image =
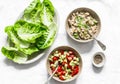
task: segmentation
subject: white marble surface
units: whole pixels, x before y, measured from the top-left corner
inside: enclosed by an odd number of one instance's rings
[[[120,29],[119,25],[120,13],[120,8],[119,3],[120,5],[120,0],[52,0],[53,3],[59,14],[60,20],[60,24],[58,34],[56,39],[53,45],[48,52],[48,53],[53,49],[58,46],[63,45],[68,45],[72,46],[78,50],[82,57],[83,61],[83,67],[82,72],[79,77],[75,80],[69,83],[62,83],[65,84],[114,84],[120,84],[120,36]],[[102,23],[102,27],[101,32],[98,37],[102,42],[106,44],[107,48],[108,49],[104,52],[107,60],[105,66],[101,69],[98,70],[92,67],[91,59],[94,53],[98,51],[102,51],[95,41],[93,41],[85,44],[81,44],[74,41],[68,37],[65,31],[65,22],[67,15],[74,9],[79,7],[88,7],[96,11],[100,17]],[[16,64],[11,61],[6,59],[2,54],[0,51],[0,84],[43,84],[43,83],[47,78],[48,77],[46,69],[46,57],[48,56],[44,56],[39,60],[34,63],[26,65],[20,65]],[[7,36],[4,32],[4,28],[5,26],[13,24],[19,15],[32,0],[0,0],[0,49],[6,42],[6,36]],[[52,79],[49,84],[62,84]]]

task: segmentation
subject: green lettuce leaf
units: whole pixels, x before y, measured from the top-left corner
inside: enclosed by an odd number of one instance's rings
[[[43,24],[47,26],[48,26],[53,22],[54,18],[54,8],[52,4],[49,0],[44,0],[42,4],[42,10],[40,16],[40,18]]]
[[[42,45],[44,45],[45,42],[49,33],[49,29],[47,28],[48,29],[44,30],[42,36],[36,39],[36,44],[39,49],[41,49]]]
[[[39,51],[39,50],[36,46],[32,45],[30,47],[26,48],[18,48],[18,49],[29,56],[30,55],[34,53]]]
[[[51,25],[49,27],[50,30],[48,32],[44,33],[44,35],[40,38],[37,40],[37,45],[39,49],[45,49],[51,46],[54,41],[56,35],[57,27],[55,23],[51,23]]]
[[[55,13],[54,8],[54,7],[50,0],[44,0],[43,2],[44,6],[48,8],[52,15],[53,17],[54,15],[54,11]]]
[[[40,18],[41,7],[42,9],[40,0],[34,0],[34,1],[30,3],[30,4],[24,11],[24,13],[22,19],[26,21],[34,23],[39,23],[40,21],[41,23]]]
[[[42,35],[42,31],[45,30],[43,29],[47,27],[42,24],[37,24],[29,23],[25,21],[21,20],[20,20],[16,22],[14,28],[17,33],[17,34],[19,37],[21,39],[30,43],[35,43],[35,40]]]
[[[30,43],[24,41],[20,39],[15,31],[14,32],[14,27],[13,26],[9,26],[5,28],[5,32],[7,33],[9,38],[12,42],[12,44],[13,42],[15,46],[13,47],[15,47],[19,50],[26,54],[30,55],[35,52],[39,51],[39,49],[35,46],[34,46]]]
[[[19,39],[17,34],[14,30],[14,26],[8,26],[5,28],[5,32],[9,35],[8,36],[15,45],[17,47],[24,48],[28,48],[30,45],[30,43],[23,41]]]
[[[18,63],[22,63],[26,61],[27,61],[27,55],[21,52],[16,48],[10,47],[2,47],[1,52],[2,50],[2,52],[8,59],[13,60],[13,61]]]

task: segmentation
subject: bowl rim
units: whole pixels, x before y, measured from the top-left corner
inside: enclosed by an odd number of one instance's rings
[[[51,74],[49,70],[48,67],[49,69],[48,65],[49,61],[48,60],[49,57],[54,51],[59,49],[60,48],[64,47],[69,48],[68,51],[70,49],[75,51],[78,55],[77,55],[80,59],[80,63],[82,64],[79,65],[80,69],[78,73],[79,74],[77,74],[73,77],[71,79],[65,80],[61,80],[57,77],[55,77],[53,76],[52,78],[57,81],[62,82],[69,82],[76,79],[80,74],[82,71],[83,63],[82,58],[78,51],[72,47],[70,46],[65,46],[67,45],[63,46],[59,46],[57,47],[52,50],[51,51],[48,55],[47,57],[46,64],[47,71],[50,76],[52,73]],[[63,48],[63,50],[64,50],[64,49]],[[51,69],[50,68],[50,70],[51,70]]]
[[[98,26],[98,32],[94,35],[95,39],[99,34],[101,30],[101,21],[99,16],[96,12],[96,11],[93,10],[93,9],[85,7],[78,7],[80,8],[76,8],[71,11],[68,15],[66,19],[65,25],[66,27],[65,28],[67,32],[67,33],[70,37],[71,38],[75,41],[82,43],[86,43],[94,40],[94,38],[93,38],[86,40],[81,40],[83,39],[80,40],[76,39],[70,34],[69,29],[68,20],[72,13],[73,13],[78,10],[79,11],[80,10],[84,10],[90,13],[92,12],[96,17],[97,17],[99,25]],[[91,12],[89,12],[90,10]]]
[[[99,68],[104,66],[106,61],[106,58],[104,53],[102,52],[97,52],[93,55],[92,59],[92,63],[94,66]],[[94,61],[94,57],[97,55],[100,55],[101,56],[103,60],[100,64],[96,64]]]

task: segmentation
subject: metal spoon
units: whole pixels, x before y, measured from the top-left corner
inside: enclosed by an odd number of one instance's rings
[[[48,83],[54,75],[56,72],[58,68],[58,61],[56,65],[57,65],[57,66],[55,70],[52,74],[47,80],[44,84],[48,84]]]
[[[94,35],[89,32],[89,29],[88,32],[92,37],[98,44],[101,48],[101,49],[105,51],[106,50],[106,46],[100,41],[94,37]]]
[[[101,48],[101,49],[105,51],[106,50],[106,46],[100,41],[93,37],[93,38],[98,44]]]

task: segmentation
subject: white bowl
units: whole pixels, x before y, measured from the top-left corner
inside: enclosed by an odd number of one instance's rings
[[[80,8],[74,9],[68,16],[66,20],[66,30],[69,36],[74,40],[78,42],[83,43],[89,42],[93,40],[95,40],[93,38],[86,40],[79,39],[79,40],[74,38],[70,33],[69,25],[68,20],[71,16],[73,13],[78,12],[89,12],[93,18],[95,18],[98,22],[98,28],[96,34],[94,34],[95,39],[96,38],[99,34],[101,29],[101,21],[97,13],[93,10],[89,8],[82,7]]]
[[[103,67],[106,61],[106,59],[104,53],[100,52],[98,52],[94,54],[92,58],[92,64],[96,67],[101,68],[99,67]],[[96,55],[100,55],[102,58],[102,62],[98,64],[94,62],[94,59]]]
[[[54,77],[53,75],[53,79],[54,79],[60,82],[69,82],[77,78],[80,74],[82,70],[82,66],[83,64],[81,56],[78,52],[78,50],[77,52],[74,48],[67,46],[60,46],[52,50],[50,54],[48,55],[47,60],[46,67],[47,65],[47,70],[50,76],[51,75],[52,75],[52,72],[50,68],[50,64],[48,59],[54,51],[59,50],[72,50],[79,59],[80,57],[79,67],[80,69],[78,73],[70,79],[66,80],[61,80],[57,77]]]

